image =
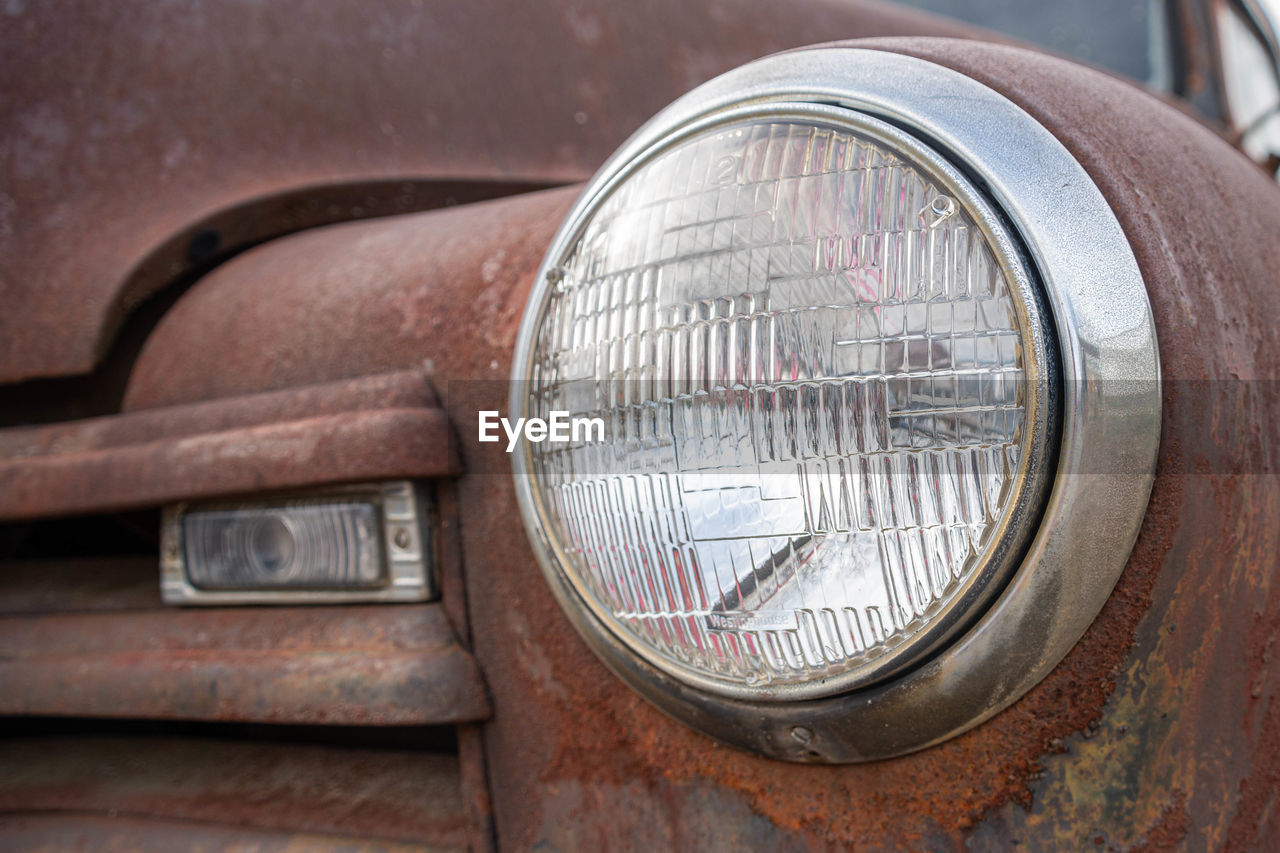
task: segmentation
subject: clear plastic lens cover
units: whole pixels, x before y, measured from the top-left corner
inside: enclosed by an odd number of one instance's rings
[[[955,179],[872,132],[833,121],[743,119],[703,129],[649,158],[602,196],[548,277],[527,358],[525,415],[547,418],[555,411],[604,420],[605,440],[529,443],[523,449],[538,521],[563,576],[591,610],[634,650],[683,680],[736,694],[818,695],[873,680],[906,665],[971,607],[1022,487],[1030,385],[1037,369],[1024,297]]]
[[[281,588],[342,589],[375,586],[385,581],[378,509],[370,503],[340,501],[316,502],[283,505],[188,511],[181,520],[188,578],[195,587],[210,590],[261,589]]]

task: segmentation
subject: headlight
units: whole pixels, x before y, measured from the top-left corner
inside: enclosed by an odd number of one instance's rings
[[[547,418],[555,410],[604,420],[605,440],[531,445],[529,468],[539,513],[563,573],[591,610],[638,653],[679,679],[729,695],[777,699],[832,694],[895,672],[926,654],[987,600],[1019,557],[1044,488],[1043,452],[1052,418],[1047,330],[1026,272],[1002,226],[969,182],[926,147],[877,119],[831,107],[737,110],[676,135],[621,174],[585,215],[538,308],[527,393],[529,416]]]
[[[678,102],[643,129],[595,178],[550,250],[521,331],[511,408],[522,418],[598,418],[604,436],[520,445],[515,462],[522,508],[545,570],[568,612],[606,661],[664,708],[721,737],[783,757],[852,761],[936,741],[915,731],[872,746],[832,709],[878,707],[906,683],[919,695],[927,671],[992,624],[991,607],[1017,571],[1039,571],[1027,550],[1061,509],[1046,505],[1060,439],[1080,441],[1079,382],[1094,365],[1121,368],[1110,353],[1081,353],[1081,316],[1107,305],[1080,305],[1079,285],[1122,294],[1118,306],[1146,305],[1140,277],[1112,215],[1077,163],[1030,117],[981,84],[917,59],[830,47],[767,59],[720,78]],[[1087,625],[1122,567],[1150,485],[1156,418],[1154,336],[1147,307],[1123,343],[1139,355],[1126,369],[1153,380],[1140,394],[1139,469],[1120,510],[1130,526],[1106,543],[1110,581],[1086,592]],[[1041,199],[998,204],[1002,174],[1043,192],[1068,169],[1069,205],[1038,221],[1020,221]],[[1082,215],[1105,216],[1100,226],[1089,221],[1081,254],[1107,262],[1086,272],[1077,258],[1046,270],[1055,252],[1067,258],[1074,235],[1052,231],[1065,215],[1078,235]],[[778,720],[777,740],[707,723],[706,710]],[[1011,134],[1044,163],[987,163]],[[806,736],[786,738],[802,716],[821,726],[800,725]],[[992,711],[986,700],[963,726]],[[1012,666],[1018,690],[1030,677]]]

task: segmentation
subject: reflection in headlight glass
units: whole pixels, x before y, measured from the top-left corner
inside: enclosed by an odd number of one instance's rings
[[[530,415],[547,418],[553,410],[605,420],[605,441],[529,444],[533,483],[572,580],[613,628],[678,670],[744,687],[813,683],[861,669],[930,626],[989,557],[1019,471],[1025,416],[1024,342],[1010,285],[975,219],[922,165],[853,130],[811,122],[752,120],[703,131],[652,159],[609,192],[555,272],[531,353]]]

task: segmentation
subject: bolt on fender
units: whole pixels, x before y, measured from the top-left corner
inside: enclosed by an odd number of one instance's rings
[[[483,442],[498,442],[501,437],[496,430],[500,424],[506,434],[508,442],[506,452],[511,454],[521,434],[531,442],[540,443],[544,441],[563,443],[586,441],[604,441],[605,427],[603,417],[572,417],[569,411],[552,410],[547,418],[517,418],[514,424],[495,410],[483,410],[478,413],[478,441]]]

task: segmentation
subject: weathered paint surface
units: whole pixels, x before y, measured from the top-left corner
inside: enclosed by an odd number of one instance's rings
[[[440,604],[389,607],[164,609],[0,617],[0,714],[342,725],[427,725],[484,720],[491,710],[474,658],[460,646]]]
[[[0,561],[0,615],[156,609],[162,606],[155,557],[130,557]]]
[[[1009,50],[938,43],[887,43],[883,46],[937,60],[997,87],[1051,128],[1092,174],[1120,218],[1146,277],[1158,327],[1165,386],[1164,425],[1159,473],[1148,518],[1133,558],[1108,611],[1140,582],[1150,609],[1134,628],[1132,646],[1106,677],[1115,687],[1101,713],[1061,742],[1062,753],[1042,759],[1038,779],[1028,786],[1030,809],[1005,808],[992,815],[978,837],[990,840],[1018,837],[1065,845],[1080,841],[1112,849],[1264,849],[1280,835],[1275,803],[1280,777],[1280,697],[1270,656],[1280,622],[1280,335],[1275,295],[1280,286],[1280,192],[1263,174],[1181,116],[1157,108],[1116,82],[1064,87],[1064,81],[1087,80],[1088,73],[1055,60],[1026,61],[1017,86],[1009,86]],[[1088,637],[1072,655],[1088,649]]]
[[[404,477],[443,477],[458,470],[450,424],[419,373],[405,372],[234,399],[39,427],[26,427],[0,431],[0,519],[8,520],[107,512],[194,499]]]
[[[1146,276],[1156,317],[1167,384],[1160,468],[1147,520],[1118,588],[1091,629],[1062,664],[1015,706],[965,736],[914,755],[869,765],[833,768],[783,765],[725,748],[668,720],[618,683],[575,636],[542,583],[517,518],[505,453],[473,441],[478,408],[503,408],[515,330],[540,256],[573,196],[559,191],[292,238],[238,259],[210,276],[167,316],[139,362],[128,400],[133,407],[178,403],[424,364],[463,440],[464,473],[456,487],[475,652],[493,693],[495,716],[484,728],[499,844],[521,849],[540,844],[552,849],[624,839],[638,847],[691,839],[723,847],[744,839],[782,849],[854,844],[871,849],[981,847],[1168,849],[1177,845],[1247,849],[1274,835],[1280,704],[1269,656],[1280,616],[1276,577],[1280,515],[1277,275],[1280,265],[1280,191],[1208,130],[1124,83],[1028,51],[912,39],[879,46],[930,57],[988,82],[1042,119],[1089,169],[1121,219]],[[216,368],[169,378],[161,365],[212,351],[226,359]],[[218,347],[232,327],[265,344],[257,352]],[[252,294],[259,304],[251,318],[231,309]],[[323,346],[341,329],[350,330],[340,346]]]
[[[802,13],[768,0],[728,3],[478,0],[464,4],[301,0],[215,3],[91,2],[51,4],[12,0],[0,15],[0,302],[0,382],[90,372],[124,318],[147,295],[209,258],[291,230],[337,221],[423,208],[586,178],[628,133],[671,99],[712,76],[772,51],[838,37],[967,33],[968,28],[910,11],[854,2],[812,0]]]
[[[0,430],[0,459],[15,460],[128,447],[159,438],[185,438],[195,435],[379,408],[386,409],[436,408],[439,400],[418,371],[400,371],[343,381],[322,383],[271,392],[139,412],[123,417],[101,417],[47,425]]]
[[[61,813],[55,814],[0,815],[0,834],[7,849],[34,853],[76,850],[119,851],[156,850],[186,850],[204,853],[339,853],[441,853],[465,850],[465,846],[387,842],[330,835],[265,831],[240,827],[165,820],[147,820],[130,817],[106,817],[94,814]]]
[[[0,814],[0,830],[22,828],[23,815],[72,813],[71,821],[33,826],[26,817],[27,837],[48,838],[51,849],[65,849],[57,839],[75,836],[76,829],[89,835],[88,849],[106,849],[114,828],[125,840],[121,849],[191,849],[184,839],[201,840],[203,827],[214,850],[219,826],[239,828],[247,834],[233,850],[274,849],[252,845],[278,841],[278,833],[294,834],[291,850],[310,850],[309,835],[324,835],[453,848],[466,847],[471,829],[458,794],[458,769],[455,757],[394,749],[367,750],[298,744],[266,744],[235,740],[218,741],[167,737],[72,737],[0,742]],[[92,814],[111,816],[107,821],[83,823]],[[142,843],[128,841],[133,831],[140,833]]]

